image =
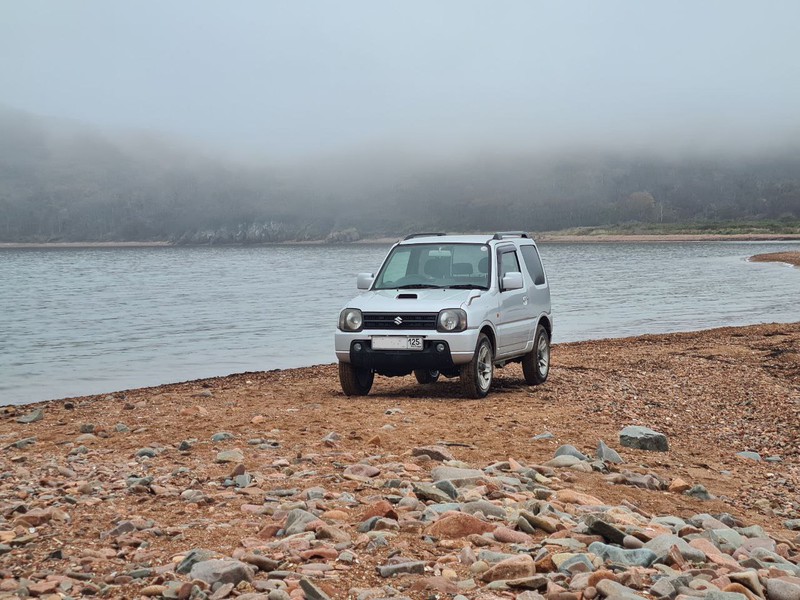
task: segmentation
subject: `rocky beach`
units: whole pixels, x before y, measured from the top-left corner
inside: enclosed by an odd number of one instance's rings
[[[335,365],[246,374],[0,409],[0,598],[150,598],[270,600],[380,599],[537,600],[625,599],[794,600],[800,599],[800,322],[555,345],[550,380],[541,387],[527,387],[516,364],[498,372],[494,391],[484,400],[462,400],[456,379],[421,386],[412,378],[378,379],[369,397],[347,398],[340,391]]]

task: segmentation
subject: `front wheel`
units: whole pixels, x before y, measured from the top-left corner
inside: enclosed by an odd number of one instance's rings
[[[463,389],[466,396],[472,398],[483,398],[488,394],[493,378],[493,347],[488,337],[484,334],[479,335],[474,355],[471,361],[461,367],[460,376]]]
[[[434,370],[418,369],[419,370],[414,370],[414,374],[419,384],[428,384],[435,383],[439,379],[440,373],[438,370]]]
[[[346,396],[363,396],[368,394],[372,386],[374,379],[374,373],[368,369],[356,367],[349,363],[339,362],[339,366],[338,370],[341,387]]]
[[[523,356],[522,363],[523,372],[525,380],[528,385],[539,385],[544,383],[547,379],[549,373],[550,363],[550,337],[547,331],[543,325],[538,324],[534,341],[534,346],[531,352]]]

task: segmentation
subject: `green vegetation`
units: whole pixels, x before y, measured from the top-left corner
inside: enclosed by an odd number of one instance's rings
[[[387,153],[300,162],[290,167],[242,165],[210,158],[155,137],[101,134],[79,125],[52,121],[0,107],[0,242],[139,241],[165,240],[180,243],[252,243],[318,240],[345,242],[365,237],[393,236],[417,230],[480,231],[511,229],[549,231],[579,228],[579,233],[797,233],[800,216],[800,151],[796,148],[744,157],[670,158],[595,152],[546,156],[520,154],[435,161]]]

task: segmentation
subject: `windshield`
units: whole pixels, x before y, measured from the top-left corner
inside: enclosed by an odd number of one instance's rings
[[[377,278],[373,289],[452,288],[473,288],[488,289],[489,277],[489,250],[486,244],[456,243],[452,244],[413,244],[396,246],[385,262]]]

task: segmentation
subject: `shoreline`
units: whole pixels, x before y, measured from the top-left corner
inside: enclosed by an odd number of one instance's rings
[[[788,252],[768,253],[751,256],[749,260],[752,262],[776,262],[800,268],[800,251],[796,252]]]
[[[589,543],[602,540],[581,529],[588,512],[649,536],[670,531],[649,518],[660,516],[691,521],[695,515],[730,514],[733,523],[759,526],[793,564],[800,565],[800,533],[786,525],[800,519],[800,506],[791,502],[800,486],[800,322],[554,344],[552,371],[544,386],[525,386],[519,364],[499,370],[492,392],[483,400],[463,399],[457,379],[419,386],[413,377],[377,378],[370,396],[346,398],[340,390],[335,365],[246,373],[0,409],[0,446],[5,465],[0,494],[0,570],[4,571],[0,598],[16,598],[19,587],[36,590],[39,597],[67,582],[76,598],[84,593],[110,598],[173,597],[179,587],[188,591],[197,575],[182,566],[192,551],[233,561],[248,573],[238,591],[266,600],[265,589],[286,588],[294,597],[333,598],[358,597],[357,589],[395,587],[414,600],[430,597],[430,589],[460,589],[469,598],[494,598],[483,571],[472,568],[481,552],[522,553],[537,560],[536,576],[568,585],[578,574],[561,575],[553,563],[560,552],[586,553]],[[618,432],[627,425],[646,426],[667,436],[669,449],[657,452],[622,446]],[[620,453],[623,463],[554,459],[557,448],[566,443],[593,457],[600,439]],[[472,477],[439,488],[431,481],[443,460]],[[519,511],[542,509],[537,527],[520,524]],[[381,574],[402,560],[415,567],[391,579]],[[645,594],[660,574],[639,569]],[[282,533],[302,516],[297,536]],[[441,530],[454,520],[471,530]],[[479,512],[467,514],[468,501],[481,502]],[[697,565],[678,561],[672,568],[687,571]],[[744,451],[759,453],[758,461],[736,455]],[[726,587],[724,569],[713,579]],[[721,566],[709,560],[704,573]]]
[[[800,234],[596,234],[576,235],[544,232],[540,233],[533,232],[529,234],[538,243],[663,243],[729,241],[790,241],[800,241]],[[0,250],[7,249],[81,249],[104,248],[146,248],[167,247],[171,248],[230,247],[253,247],[299,245],[339,246],[376,244],[377,245],[389,245],[401,240],[403,236],[391,237],[365,238],[351,242],[339,242],[331,243],[324,240],[272,242],[263,243],[177,244],[166,241],[132,242],[52,242],[34,243],[0,242]]]

